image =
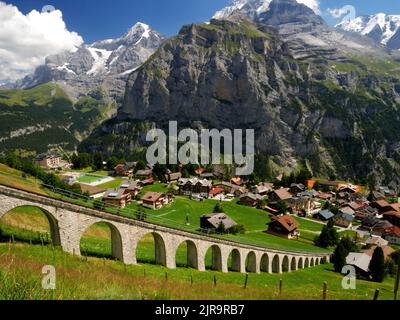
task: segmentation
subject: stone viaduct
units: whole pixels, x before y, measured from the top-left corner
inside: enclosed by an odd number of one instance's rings
[[[155,241],[155,251],[156,263],[171,269],[176,269],[176,253],[179,246],[187,242],[187,265],[200,271],[206,271],[205,258],[207,251],[212,249],[212,269],[217,271],[228,272],[228,260],[231,255],[231,261],[230,270],[238,272],[259,272],[276,273],[289,272],[318,265],[324,261],[329,262],[330,254],[324,254],[292,252],[268,249],[234,242],[160,226],[92,209],[47,197],[7,187],[0,185],[0,218],[14,208],[22,206],[34,206],[42,209],[49,221],[53,245],[61,246],[63,250],[71,254],[80,256],[80,239],[87,229],[93,225],[100,222],[106,223],[111,228],[112,253],[114,258],[126,264],[136,264],[136,247],[141,238],[147,234],[152,234]]]

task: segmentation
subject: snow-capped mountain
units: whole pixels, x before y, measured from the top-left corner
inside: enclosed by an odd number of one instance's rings
[[[355,32],[367,36],[384,45],[391,49],[400,49],[400,15],[388,15],[384,13],[378,13],[378,14],[367,16],[361,16],[356,18],[352,20],[347,20],[336,25],[336,27],[346,31]]]
[[[215,19],[223,19],[228,17],[235,11],[239,10],[244,13],[252,19],[256,19],[259,15],[268,11],[272,0],[233,0],[232,5],[226,7],[221,10],[216,12],[213,17]],[[318,9],[317,2],[306,0],[296,0],[298,3],[307,5],[309,7],[316,13],[318,13]]]
[[[83,45],[73,52],[67,52],[57,55],[47,57],[44,65],[37,68],[34,73],[17,82],[15,88],[27,88],[49,82],[54,82],[59,84],[71,97],[76,98],[100,87],[104,89],[110,97],[117,97],[122,95],[128,75],[138,68],[157,50],[164,38],[157,32],[152,30],[148,25],[138,22],[124,35],[116,39],[101,40],[89,45]]]

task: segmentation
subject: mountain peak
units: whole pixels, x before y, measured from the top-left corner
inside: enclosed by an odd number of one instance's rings
[[[302,3],[304,1],[296,0],[272,0],[267,11],[259,14],[259,20],[265,23],[272,25],[281,25],[291,23],[295,23],[306,24],[310,23],[317,24],[323,24],[324,22],[322,18],[312,9],[308,6]]]
[[[343,30],[358,33],[373,39],[376,42],[387,46],[392,49],[400,49],[400,42],[398,41],[400,34],[400,15],[388,15],[384,13],[379,13],[372,15],[366,15],[357,17],[351,20],[346,20],[336,25],[335,27]]]
[[[272,0],[233,0],[232,4],[216,12],[213,17],[215,19],[225,19],[231,15],[234,12],[238,10],[255,20],[261,15],[269,11],[271,3],[274,1]],[[294,2],[294,3],[303,4],[312,10],[315,14],[319,13],[317,2],[304,0],[274,0],[275,3]]]

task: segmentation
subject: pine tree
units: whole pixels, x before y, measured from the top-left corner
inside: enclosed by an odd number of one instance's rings
[[[333,261],[335,271],[341,273],[344,266],[345,266],[346,262],[346,258],[349,252],[346,249],[342,244],[343,243],[339,243],[334,252],[333,258],[332,259],[332,263]]]
[[[331,219],[326,226],[324,226],[322,230],[320,235],[316,238],[315,243],[318,246],[324,248],[328,248],[328,247],[337,245],[339,241],[339,236],[333,224]]]
[[[385,275],[385,266],[384,255],[383,251],[381,247],[377,247],[374,251],[369,267],[373,281],[376,282],[382,283],[384,279]]]

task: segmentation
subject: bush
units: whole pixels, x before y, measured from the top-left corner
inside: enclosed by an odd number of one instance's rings
[[[339,241],[339,236],[337,232],[332,223],[329,222],[328,225],[324,226],[322,230],[320,235],[315,239],[315,245],[319,247],[326,248],[337,245]]]
[[[239,224],[241,225],[237,225],[229,229],[229,233],[236,235],[239,234],[244,234],[246,230],[244,226],[245,225]]]

